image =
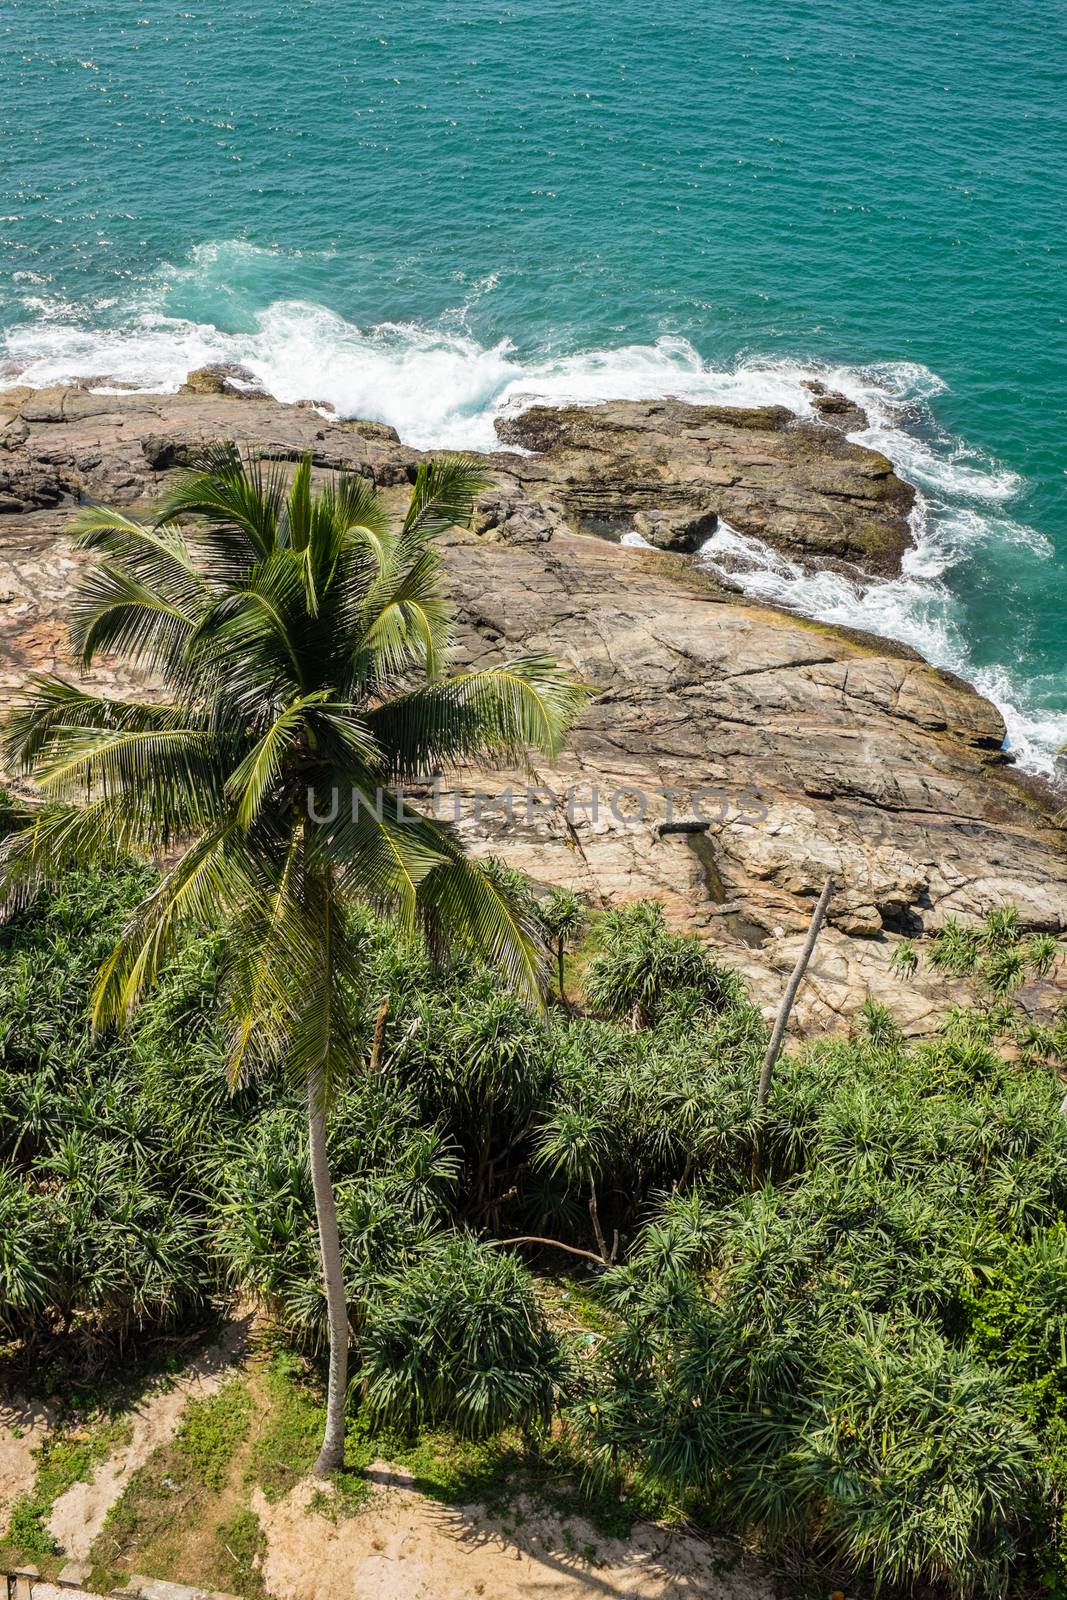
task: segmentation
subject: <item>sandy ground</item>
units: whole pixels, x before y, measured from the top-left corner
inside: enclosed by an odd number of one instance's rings
[[[155,1449],[175,1434],[187,1402],[214,1393],[230,1375],[249,1335],[251,1316],[230,1323],[218,1343],[208,1348],[175,1379],[151,1388],[130,1415],[132,1431],[129,1441],[100,1464],[90,1481],[76,1483],[55,1501],[48,1527],[68,1558],[86,1559],[111,1507],[119,1500],[133,1474],[145,1464]]]
[[[507,1518],[489,1517],[479,1506],[449,1507],[423,1497],[408,1487],[404,1474],[383,1467],[371,1469],[380,1486],[374,1503],[351,1517],[333,1522],[309,1508],[320,1485],[306,1480],[273,1506],[257,1488],[252,1502],[268,1541],[263,1576],[266,1589],[279,1600],[472,1600],[611,1600],[773,1600],[776,1588],[765,1574],[738,1566],[727,1547],[645,1524],[626,1542],[603,1538],[579,1518],[561,1519],[520,1500]]]
[[[16,1499],[31,1488],[36,1474],[36,1463],[32,1453],[43,1440],[55,1422],[50,1409],[43,1404],[10,1398],[0,1400],[0,1530],[4,1526]]]
[[[316,1496],[332,1492],[317,1480],[305,1480],[274,1505],[256,1488],[251,1501],[267,1540],[262,1576],[267,1593],[280,1600],[555,1600],[775,1600],[778,1591],[772,1578],[757,1563],[739,1562],[731,1547],[644,1523],[625,1541],[604,1538],[578,1516],[562,1517],[523,1497],[499,1517],[478,1506],[449,1507],[417,1493],[408,1474],[380,1463],[368,1473],[376,1485],[373,1501],[352,1516],[334,1520],[311,1507]],[[250,1333],[251,1317],[230,1324],[223,1337],[170,1383],[152,1386],[132,1413],[130,1440],[99,1465],[90,1482],[76,1484],[56,1501],[48,1526],[68,1559],[86,1559],[109,1511],[156,1448],[174,1436],[188,1401],[214,1393],[238,1367]],[[0,1403],[0,1516],[34,1481],[33,1452],[52,1422],[45,1409]],[[60,1591],[37,1584],[34,1600],[60,1600]],[[167,1575],[180,1583],[186,1574],[175,1572]]]

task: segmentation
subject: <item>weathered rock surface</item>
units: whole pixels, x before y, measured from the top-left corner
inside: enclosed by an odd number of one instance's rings
[[[202,395],[212,395],[227,394],[253,398],[266,397],[266,392],[248,369],[236,364],[215,363],[189,372],[180,390],[181,394]]]
[[[564,658],[601,691],[576,728],[557,770],[539,775],[554,794],[527,818],[524,790],[507,827],[501,806],[473,819],[475,788],[499,795],[508,778],[472,776],[459,797],[462,829],[482,848],[498,847],[541,882],[568,882],[600,901],[658,894],[677,921],[700,930],[749,976],[769,1005],[777,999],[826,871],[840,884],[798,1010],[801,1023],[824,1026],[853,1016],[869,990],[893,1003],[908,1027],[922,1031],[945,1002],[945,983],[901,985],[888,971],[893,944],[903,933],[937,928],[949,914],[968,920],[1010,900],[1034,929],[1067,927],[1067,855],[1053,797],[1017,778],[1002,757],[1003,723],[990,703],[901,646],[809,622],[739,598],[675,555],[624,548],[578,533],[597,504],[676,532],[699,517],[718,516],[809,556],[842,537],[855,553],[867,522],[892,546],[910,495],[885,462],[823,427],[796,427],[778,411],[743,413],[665,403],[534,413],[507,423],[508,439],[549,448],[539,457],[502,453],[488,458],[495,484],[481,499],[474,532],[449,540],[446,556],[468,662],[546,651]],[[328,420],[312,409],[226,395],[104,396],[72,389],[0,395],[0,472],[53,474],[54,499],[24,493],[0,519],[0,696],[9,696],[30,670],[63,670],[64,610],[79,561],[62,531],[80,497],[134,504],[159,499],[170,472],[207,440],[229,438],[284,462],[310,450],[317,465],[365,472],[386,488],[408,484],[421,457],[380,425]],[[708,822],[704,833],[659,836],[670,805],[676,819]]]
[[[705,521],[707,538],[719,517],[743,532],[809,560],[829,559],[853,561],[871,572],[895,573],[911,540],[907,519],[915,496],[883,455],[848,442],[837,428],[803,423],[781,406],[745,410],[664,402],[616,402],[590,408],[534,408],[497,424],[503,441],[541,454],[515,472],[529,495],[560,500],[567,520],[578,531],[613,536],[635,529],[649,537],[638,517],[654,529],[665,523],[693,529],[690,543],[654,537],[649,541],[671,548],[694,548],[702,541],[696,526]],[[853,428],[857,412],[845,400],[844,421]],[[815,399],[831,407],[843,397],[822,394]]]
[[[663,897],[675,919],[733,947],[732,958],[770,999],[791,967],[825,873],[832,871],[838,886],[805,992],[805,1014],[822,1025],[857,1011],[869,989],[892,1001],[907,1023],[922,1029],[945,1000],[945,983],[901,985],[888,971],[893,944],[901,934],[931,931],[952,915],[968,920],[1013,901],[1029,925],[1060,931],[1067,925],[1067,867],[1063,833],[999,758],[1004,729],[997,710],[965,686],[905,653],[727,596],[675,559],[559,536],[544,551],[457,543],[449,552],[449,569],[467,627],[464,641],[471,660],[554,649],[603,692],[585,714],[556,770],[538,776],[560,799],[551,813],[505,828],[502,809],[484,808],[484,824],[515,863],[548,882],[565,881],[608,901],[648,893]],[[659,836],[670,797],[674,820],[708,818],[705,834]]]

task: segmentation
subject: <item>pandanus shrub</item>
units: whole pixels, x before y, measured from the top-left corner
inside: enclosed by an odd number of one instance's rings
[[[461,1234],[430,1243],[406,1273],[391,1279],[369,1314],[364,1339],[364,1382],[367,1407],[376,1421],[407,1429],[445,1424],[476,1438],[513,1426],[528,1430],[546,1427],[552,1416],[556,1387],[567,1371],[562,1349],[547,1324],[525,1268],[514,1257]]]
[[[421,1116],[445,1128],[462,1162],[461,1204],[473,1218],[513,1185],[514,1167],[525,1159],[529,1131],[554,1083],[551,1030],[544,1017],[535,1014],[516,995],[503,989],[490,972],[453,967],[446,990],[431,989],[413,997],[399,996],[390,1014],[387,1056],[383,1069],[392,1085],[401,1087],[412,1096]]]
[[[13,1173],[0,1169],[0,1327],[10,1338],[43,1319],[53,1300],[55,1283],[51,1244],[51,1218],[30,1187]]]
[[[850,1571],[871,1572],[879,1583],[907,1590],[918,1584],[946,1584],[955,1595],[1002,1594],[1016,1560],[1018,1540],[1039,1497],[1042,1476],[1039,1444],[1021,1414],[1007,1379],[921,1327],[908,1330],[871,1320],[861,1331],[845,1338],[828,1359],[815,1406],[783,1469],[795,1505],[794,1519],[802,1509],[812,1531]]]
[[[565,957],[567,945],[577,936],[586,920],[587,912],[579,896],[565,888],[556,888],[539,904],[538,913],[541,924],[550,940],[556,954],[558,992],[560,1000],[566,1002],[565,983]]]
[[[328,1148],[337,1201],[342,1263],[352,1327],[358,1332],[384,1283],[416,1259],[419,1250],[450,1223],[457,1164],[447,1142],[437,1130],[419,1124],[411,1097],[387,1093],[383,1087],[358,1077],[339,1092],[332,1111]],[[291,1103],[283,1103],[257,1118],[227,1149],[224,1169],[220,1175],[213,1222],[215,1240],[228,1280],[236,1291],[255,1295],[296,1342],[314,1354],[329,1347],[328,1310],[318,1265],[313,1188],[306,1142]]]
[[[222,927],[226,936],[218,987],[230,1081],[278,1067],[305,1094],[312,1182],[330,1330],[330,1379],[320,1471],[342,1461],[349,1323],[326,1141],[327,1105],[361,1057],[359,945],[346,938],[351,907],[372,904],[438,946],[468,942],[533,999],[541,993],[545,955],[537,929],[502,886],[468,858],[452,831],[435,819],[406,812],[397,787],[466,762],[522,761],[532,748],[553,755],[588,692],[550,660],[534,659],[453,675],[446,672],[453,631],[434,536],[469,516],[481,481],[465,461],[421,465],[402,521],[394,523],[368,480],[339,476],[314,493],[311,458],[302,460],[291,481],[222,445],[183,478],[152,525],[103,508],[85,512],[78,526],[80,545],[98,558],[83,571],[71,608],[70,641],[79,666],[87,670],[105,652],[153,674],[164,690],[155,700],[114,700],[54,677],[35,677],[6,725],[6,758],[37,780],[44,800],[0,846],[0,889],[13,906],[80,866],[119,861],[131,853],[174,858],[133,912],[102,967],[92,1000],[95,1027],[132,1013],[190,925]]]
[[[1000,1593],[1012,1570],[1043,1485],[1042,1447],[1009,1379],[904,1310],[878,1319],[853,1294],[847,1258],[835,1249],[819,1216],[773,1219],[756,1202],[747,1227],[730,1217],[706,1218],[696,1231],[671,1211],[649,1228],[630,1264],[609,1274],[604,1291],[617,1319],[568,1414],[571,1425],[599,1473],[649,1475],[680,1496],[698,1494],[733,1526],[758,1531],[770,1548],[806,1548],[834,1570],[893,1592],[913,1592],[917,1584],[945,1585],[956,1595]]]
[[[205,1219],[192,1194],[174,1191],[142,1161],[132,1160],[110,1140],[74,1134],[37,1164],[34,1175],[0,1173],[0,1323],[11,1333],[25,1337],[79,1326],[87,1337],[121,1342],[138,1329],[172,1327],[204,1307],[218,1279]]]
[[[688,995],[709,1009],[715,1010],[741,998],[742,989],[734,973],[714,962],[696,937],[679,935],[668,927],[660,904],[643,900],[606,913],[598,930],[600,947],[589,964],[584,981],[585,998],[592,1010],[606,1017],[628,1020],[635,1029],[655,1025],[666,1003],[677,1005],[680,998]]]
[[[181,1029],[162,1037],[142,1062],[135,1040],[93,1037],[88,1023],[88,1000],[100,964],[120,934],[124,920],[152,880],[146,870],[129,865],[115,872],[69,873],[60,887],[0,931],[0,1322],[29,1345],[64,1330],[94,1345],[126,1340],[131,1333],[174,1326],[201,1311],[220,1280],[204,1213],[201,1176],[175,1137],[171,1094],[153,1092],[145,1067],[148,1059],[163,1073],[184,1054]],[[211,1083],[223,1080],[217,1055],[211,1063]]]

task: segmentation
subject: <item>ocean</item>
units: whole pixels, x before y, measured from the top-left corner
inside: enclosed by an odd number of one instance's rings
[[[387,420],[416,446],[486,447],[499,413],[530,402],[669,395],[739,404],[779,401],[805,411],[804,376],[818,375],[865,404],[873,443],[921,490],[914,549],[899,580],[867,584],[801,570],[752,541],[741,541],[746,589],[809,613],[900,638],[968,678],[1002,708],[1018,761],[1048,773],[1067,734],[1067,319],[1064,273],[1067,152],[1067,7],[1036,0],[894,0],[610,0],[397,0],[382,9],[336,0],[7,0],[0,9],[0,384],[90,379],[167,391],[208,360],[244,362],[280,398],[328,401],[345,414]]]

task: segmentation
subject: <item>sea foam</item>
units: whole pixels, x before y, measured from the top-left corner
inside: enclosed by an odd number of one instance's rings
[[[824,571],[814,573],[723,523],[699,557],[711,568],[728,574],[745,592],[827,622],[848,624],[913,645],[928,659],[973,681],[1001,710],[1018,765],[1050,774],[1067,736],[1067,713],[1048,712],[1018,666],[982,667],[972,660],[963,612],[952,588],[951,569],[997,546],[1012,545],[1024,559],[1044,559],[1052,552],[1047,538],[1011,517],[1008,505],[1021,486],[1017,477],[938,430],[928,406],[944,386],[938,376],[917,363],[901,362],[861,368],[748,357],[731,368],[714,368],[682,337],[582,351],[539,359],[521,358],[511,341],[483,344],[468,329],[469,302],[432,324],[387,322],[363,329],[307,299],[279,299],[250,315],[248,331],[235,333],[173,314],[173,289],[186,275],[225,274],[226,257],[207,253],[170,276],[167,295],[144,293],[117,317],[114,308],[71,307],[33,287],[32,319],[17,324],[3,337],[0,384],[46,385],[90,377],[98,387],[174,393],[190,369],[212,362],[240,363],[282,401],[312,400],[341,414],[387,422],[416,447],[479,450],[496,445],[495,420],[536,404],[591,404],[603,399],[676,397],[704,404],[784,405],[805,418],[813,415],[806,382],[816,378],[862,406],[870,425],[853,439],[883,452],[919,492],[912,523],[915,542],[897,579],[876,580]],[[476,297],[492,288],[491,277],[470,291]]]

